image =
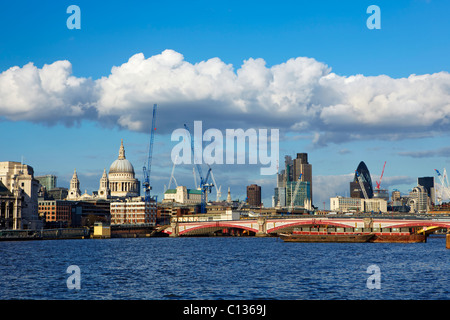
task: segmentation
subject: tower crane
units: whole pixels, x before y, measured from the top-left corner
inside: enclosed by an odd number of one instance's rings
[[[177,155],[174,162],[172,170],[170,179],[168,185],[167,189],[170,189],[172,180],[173,180],[176,186],[178,186],[178,184],[174,176],[174,171],[176,163],[177,165],[178,159],[178,155]]]
[[[240,203],[237,209],[239,212],[243,207],[248,201],[248,197],[246,197],[245,200]]]
[[[209,169],[208,170],[205,179],[203,176],[202,170],[200,165],[195,160],[194,139],[187,125],[185,123],[184,126],[189,133],[191,137],[191,147],[194,159],[194,163],[196,164],[197,171],[200,177],[201,200],[201,213],[206,213],[206,192],[210,193],[212,188],[214,184],[208,182],[211,172],[211,168],[208,164]]]
[[[301,172],[297,181],[295,189],[293,195],[291,195],[291,202],[289,210],[289,214],[290,213],[292,214],[294,206],[294,202],[299,189],[300,184],[301,180],[302,174]]]
[[[219,202],[221,197],[221,186],[218,187],[213,174],[213,171],[211,171],[211,177],[216,190],[216,201]]]
[[[152,188],[150,185],[151,168],[152,160],[154,133],[156,129],[156,112],[157,106],[155,103],[153,107],[152,123],[150,139],[148,158],[146,167],[144,163],[143,169],[144,177],[143,185],[144,193],[145,209],[146,211],[149,206],[149,204],[151,200],[157,201],[157,196],[151,197],[150,195],[150,191]]]
[[[386,162],[385,160],[382,171],[380,178],[380,181],[376,181],[376,189],[380,190],[382,178],[383,178],[384,171],[385,169]]]
[[[192,170],[194,181],[194,185],[196,189],[198,188],[197,179],[195,171],[195,165],[193,168],[193,172]]]
[[[442,198],[444,198],[445,193],[446,195],[450,200],[450,188],[447,173],[445,167],[442,174],[436,169],[435,170],[441,183],[442,189]]]

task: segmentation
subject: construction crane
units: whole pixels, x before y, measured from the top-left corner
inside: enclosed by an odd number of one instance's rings
[[[221,186],[217,187],[217,184],[214,177],[213,172],[212,170],[211,172],[211,177],[216,190],[216,201],[219,202],[221,197]]]
[[[192,173],[193,171],[194,185],[197,190],[198,186],[197,179],[195,171],[195,167],[194,165],[193,169]]]
[[[441,200],[446,196],[449,200],[450,198],[450,187],[446,170],[444,167],[442,175],[436,168],[435,170],[441,183],[441,189],[442,187],[441,194]]]
[[[212,188],[214,184],[208,182],[211,172],[211,168],[208,164],[209,169],[208,170],[205,179],[203,176],[202,170],[200,165],[195,160],[194,139],[187,125],[185,123],[184,126],[189,133],[191,137],[191,147],[194,159],[194,164],[196,164],[197,171],[199,175],[200,179],[201,199],[201,209],[200,213],[206,213],[206,193],[208,192],[210,193]]]
[[[143,169],[144,177],[143,185],[144,191],[145,211],[149,206],[149,204],[151,200],[157,201],[157,196],[151,197],[150,192],[152,188],[150,184],[151,168],[152,160],[154,133],[156,129],[156,112],[157,106],[158,105],[154,104],[153,109],[152,124],[150,138],[148,157],[147,165],[146,167],[144,163]]]
[[[237,209],[239,212],[247,202],[248,201],[248,197],[246,197],[244,201],[241,202]]]
[[[364,197],[366,200],[369,199],[365,188],[363,184],[363,182],[361,178],[360,173],[356,170],[355,172],[360,186],[363,193]]]
[[[289,214],[290,213],[292,214],[294,206],[294,202],[299,189],[300,184],[302,175],[302,173],[301,172],[297,181],[295,189],[293,195],[291,197],[291,202],[289,210]]]
[[[384,171],[385,169],[386,162],[385,160],[382,171],[380,178],[380,181],[376,181],[376,189],[379,190],[380,190],[382,178],[383,178]]]
[[[172,180],[173,180],[176,186],[178,186],[178,184],[174,176],[174,170],[176,165],[178,161],[178,156],[177,154],[173,165],[173,166],[170,179],[168,185],[167,189],[170,189]]]

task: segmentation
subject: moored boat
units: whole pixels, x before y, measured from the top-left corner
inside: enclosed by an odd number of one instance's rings
[[[426,242],[427,238],[427,234],[389,234],[377,233],[370,241],[370,242],[381,243],[417,243]]]
[[[412,228],[366,228],[353,228],[335,227],[301,226],[303,227],[294,228],[292,233],[286,234],[279,234],[280,238],[285,241],[292,242],[361,242],[384,243],[415,243],[426,242],[428,235],[423,233],[422,234],[418,233],[416,229]]]
[[[281,239],[286,242],[333,242],[356,243],[361,243],[368,242],[375,236],[372,234],[312,234],[279,234]]]

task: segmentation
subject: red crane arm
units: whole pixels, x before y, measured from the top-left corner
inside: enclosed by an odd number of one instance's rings
[[[380,189],[381,181],[384,173],[386,162],[385,160],[384,164],[381,176],[380,175],[380,179],[379,183],[377,180],[376,184],[376,188],[379,189]]]

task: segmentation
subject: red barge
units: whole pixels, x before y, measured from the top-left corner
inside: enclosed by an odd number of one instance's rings
[[[278,234],[283,241],[290,242],[344,242],[348,243],[350,242],[359,243],[363,242],[382,243],[415,243],[426,242],[427,236],[426,234],[419,234],[414,232],[414,229],[404,228],[400,228],[403,230],[380,230],[376,228],[309,228],[295,228],[291,234]]]

